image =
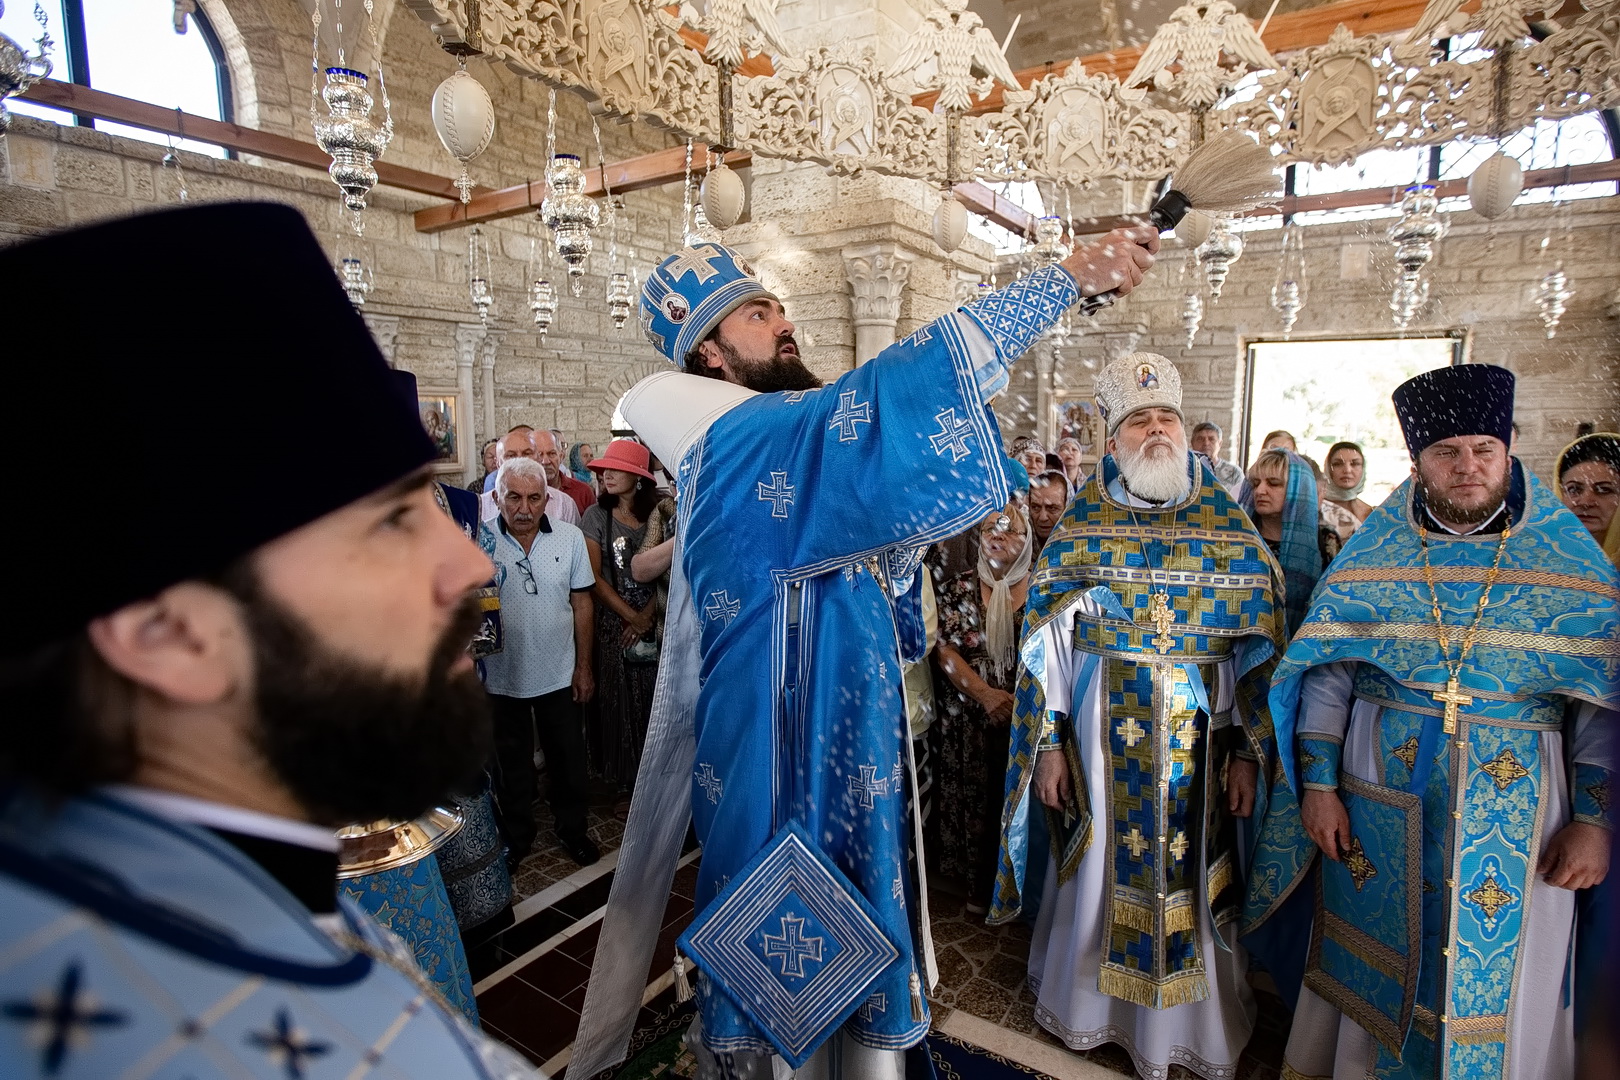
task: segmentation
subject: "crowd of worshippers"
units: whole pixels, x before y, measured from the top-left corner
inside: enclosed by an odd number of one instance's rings
[[[467,487],[480,498],[480,544],[495,564],[500,614],[500,648],[479,661],[494,720],[494,751],[489,769],[495,810],[507,848],[508,865],[515,869],[540,839],[534,809],[542,769],[557,841],[580,866],[595,864],[601,852],[588,833],[588,808],[595,793],[606,794],[620,820],[626,818],[650,714],[672,558],[675,508],[672,479],[643,444],[616,438],[597,459],[589,443],[568,443],[562,431],[520,424],[482,446],[483,475]]]

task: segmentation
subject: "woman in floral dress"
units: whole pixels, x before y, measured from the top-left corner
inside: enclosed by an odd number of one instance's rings
[[[937,765],[935,806],[938,825],[938,874],[966,888],[969,913],[984,914],[994,885],[1000,820],[1017,670],[1017,644],[1024,614],[1032,554],[1027,516],[1016,501],[1001,512],[988,516],[978,527],[978,566],[947,581],[938,592],[939,641],[935,652],[937,719],[932,730]]]

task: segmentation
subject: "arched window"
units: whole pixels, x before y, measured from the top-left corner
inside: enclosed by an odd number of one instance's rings
[[[24,0],[12,0],[0,18],[0,31],[30,50],[39,34],[37,12],[43,12],[52,41],[53,78],[213,119],[232,121],[231,84],[220,40],[200,9],[185,21],[186,33],[177,33],[173,0],[40,0],[32,6]],[[67,112],[13,99],[7,106],[17,112],[68,124],[92,122]],[[165,144],[165,135],[102,120],[92,121],[97,129],[134,139]],[[198,153],[224,157],[227,151],[211,144],[178,139],[175,144]]]

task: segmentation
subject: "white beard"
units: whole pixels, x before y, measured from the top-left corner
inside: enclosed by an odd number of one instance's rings
[[[1190,490],[1190,479],[1187,461],[1188,449],[1185,440],[1177,439],[1168,454],[1156,446],[1151,457],[1145,447],[1142,451],[1132,452],[1120,447],[1114,455],[1124,482],[1129,492],[1150,502],[1163,503],[1179,502],[1187,496]]]

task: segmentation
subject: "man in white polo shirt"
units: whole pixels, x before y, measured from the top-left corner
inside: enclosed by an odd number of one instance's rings
[[[546,512],[548,491],[544,467],[531,456],[506,457],[497,473],[495,491],[500,514],[481,528],[481,546],[495,564],[502,607],[504,643],[502,651],[485,659],[485,687],[492,705],[495,749],[495,794],[499,820],[514,864],[527,855],[537,833],[532,809],[537,784],[533,758],[536,731],[544,752],[556,832],[564,847],[580,866],[595,863],[600,854],[586,833],[586,758],[578,707],[594,695],[591,657],[594,617],[591,589],[595,581],[582,534],[575,525],[550,518]]]

